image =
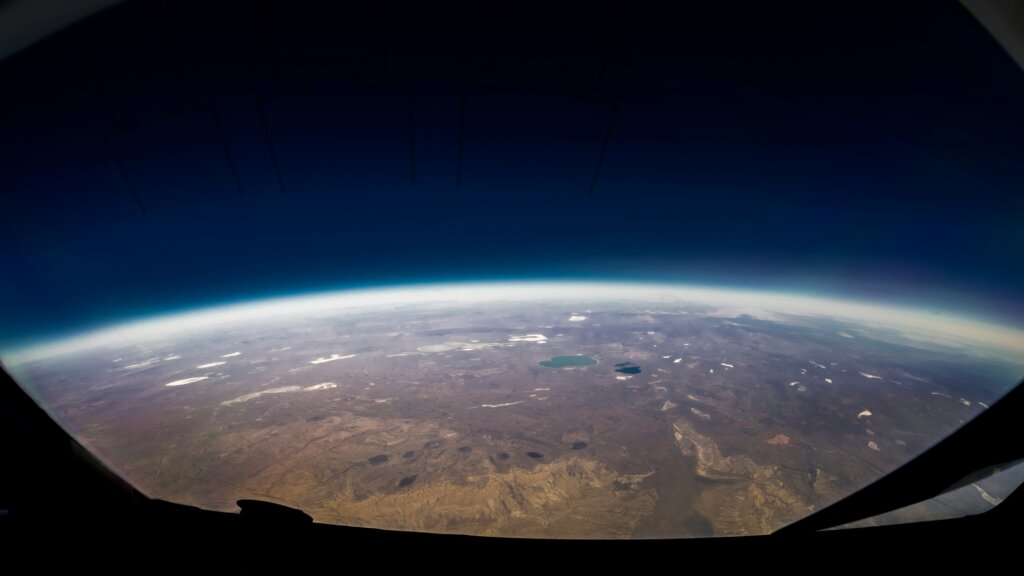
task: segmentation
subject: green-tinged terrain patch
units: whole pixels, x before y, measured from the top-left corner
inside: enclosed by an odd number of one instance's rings
[[[541,365],[550,368],[564,368],[593,365],[597,364],[597,361],[591,358],[583,356],[555,356],[550,359],[538,362]]]

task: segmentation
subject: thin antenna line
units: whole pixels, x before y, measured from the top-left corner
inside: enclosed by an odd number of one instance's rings
[[[466,112],[466,102],[468,90],[464,87],[460,92],[459,101],[458,138],[457,163],[456,182],[456,187],[462,186],[463,177],[465,148],[465,134]]]
[[[146,209],[132,183],[123,164],[114,152],[109,133],[103,137],[104,144],[109,160],[113,163],[123,182],[127,191],[142,214],[147,215]]]
[[[259,117],[267,146],[271,159],[272,166],[275,174],[280,193],[285,193],[285,187],[278,157],[276,151],[276,145],[274,144],[272,134],[270,130],[266,115],[264,102],[260,101],[257,104]]]
[[[221,124],[219,114],[216,107],[212,105],[207,108],[214,122],[224,155],[227,162],[237,189],[239,194],[244,196],[245,192],[226,138]]]
[[[598,160],[588,190],[588,195],[592,195],[595,190],[607,153],[614,125],[617,119],[618,113],[618,105],[614,103],[610,103],[611,110],[605,133],[599,153]]]
[[[410,165],[410,172],[411,184],[416,185],[416,171],[417,167],[416,150],[416,120],[415,89],[410,89],[408,94],[409,108],[409,143]]]

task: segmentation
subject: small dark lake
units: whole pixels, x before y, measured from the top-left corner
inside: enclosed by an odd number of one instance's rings
[[[614,365],[616,366],[615,371],[620,373],[633,375],[641,373],[641,368],[637,365],[631,362],[623,362]]]

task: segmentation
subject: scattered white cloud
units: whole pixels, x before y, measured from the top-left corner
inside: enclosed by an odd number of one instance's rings
[[[497,408],[511,406],[525,402],[523,401],[517,401],[513,402],[504,403],[496,404],[482,404],[481,407],[486,408]]]
[[[306,387],[302,390],[307,391],[312,391],[329,389],[336,388],[337,384],[330,382],[326,382]]]
[[[466,344],[458,349],[461,351],[474,351],[485,350],[498,347],[504,347],[511,346],[511,344],[499,342],[493,343],[475,341]]]
[[[437,353],[453,351],[461,348],[468,344],[461,342],[445,342],[445,343],[425,345],[416,348],[419,352],[432,353]]]
[[[185,385],[197,382],[208,379],[208,376],[201,376],[199,377],[194,377],[177,380],[164,384],[168,387],[173,387]]]
[[[302,388],[299,386],[285,386],[283,387],[272,388],[260,391],[242,395],[234,399],[222,402],[221,404],[226,406],[245,402],[259,397],[264,395],[285,393],[297,391]]]
[[[160,358],[153,358],[134,364],[124,366],[124,369],[133,369],[147,367],[160,361]]]
[[[230,353],[220,356],[223,358],[227,358],[240,356],[242,353],[238,351]]]
[[[569,321],[572,322],[578,322],[585,321],[588,317],[584,315],[574,314],[570,316]]]
[[[527,334],[520,336],[509,336],[508,341],[513,342],[533,342],[542,343],[546,341],[547,337],[542,334]]]
[[[336,354],[332,354],[327,357],[321,357],[313,360],[308,363],[313,364],[321,364],[334,361],[352,358],[356,356],[356,354],[342,355]]]
[[[200,365],[197,366],[198,369],[204,369],[224,365],[227,363],[223,361],[216,361],[218,362],[213,362]]]

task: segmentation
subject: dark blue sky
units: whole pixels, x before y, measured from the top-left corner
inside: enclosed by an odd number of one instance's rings
[[[0,64],[0,215],[0,344],[135,315],[266,295],[351,286],[457,279],[534,278],[653,279],[791,289],[974,311],[1009,322],[1024,323],[1024,262],[1021,135],[1024,131],[1024,74],[957,2],[898,2],[734,7],[715,2],[670,9],[641,2],[527,3],[351,3],[327,9],[322,2],[134,2],[100,15]]]

